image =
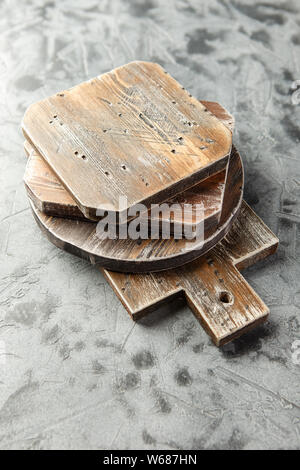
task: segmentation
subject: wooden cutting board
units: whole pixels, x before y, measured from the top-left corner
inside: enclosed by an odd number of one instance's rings
[[[58,247],[108,269],[123,272],[149,272],[175,268],[197,258],[214,246],[227,234],[239,212],[242,199],[242,191],[240,191],[240,199],[224,223],[209,237],[198,243],[194,240],[176,239],[172,236],[168,239],[109,239],[99,237],[97,233],[97,223],[56,217],[48,216],[37,209],[32,202],[30,204],[36,221],[49,240]]]
[[[177,297],[184,297],[196,317],[217,346],[221,346],[243,334],[266,320],[269,312],[268,308],[241,275],[239,271],[274,253],[278,244],[278,239],[244,201],[241,210],[229,233],[216,247],[200,258],[179,268],[158,273],[140,274],[128,274],[113,272],[99,267],[132,318],[136,320],[156,309],[161,305]]]
[[[24,181],[27,192],[36,207],[41,211],[48,215],[71,218],[82,219],[86,219],[78,207],[75,201],[63,186],[45,161],[31,145],[27,140],[24,144],[25,151],[28,157],[28,162],[25,170]],[[204,223],[205,236],[207,237],[215,231],[219,222],[221,211],[225,178],[225,170],[210,177],[167,202],[167,204],[178,204],[182,208],[182,204],[191,204],[190,212],[187,212],[183,223],[193,225],[195,228],[199,223]],[[234,117],[220,105],[214,102],[201,101],[206,107],[211,112],[227,126],[232,132],[234,127]],[[182,225],[181,211],[179,215],[175,212],[171,221],[171,233],[174,233],[174,226]],[[199,216],[195,209],[198,204],[203,204],[204,208],[203,214]],[[160,216],[160,220],[161,224],[169,220],[168,215],[163,212]]]
[[[172,218],[170,222],[170,212],[162,206],[162,212],[157,216],[151,215],[151,211],[145,214],[145,222],[151,219],[158,219],[160,223],[160,230],[163,223],[171,223],[170,229],[172,234],[182,228],[183,223],[191,226],[195,228],[201,224],[204,224],[205,237],[210,236],[218,227],[221,211],[225,182],[226,170],[223,170],[177,196],[165,203],[170,206],[179,208],[171,213]],[[44,160],[30,144],[26,141],[24,144],[25,151],[28,156],[28,160],[24,176],[25,187],[28,195],[38,209],[45,214],[52,216],[71,218],[88,221],[78,207],[75,201],[65,189]],[[190,208],[185,211],[184,222],[182,219],[183,204],[190,204]],[[196,208],[199,204],[203,204],[203,213],[197,213]]]
[[[80,256],[111,270],[126,272],[143,272],[164,270],[177,267],[197,258],[214,246],[227,234],[239,212],[243,193],[243,171],[242,162],[238,152],[233,147],[226,177],[226,184],[232,186],[232,190],[230,194],[231,207],[229,211],[229,202],[222,206],[221,215],[223,222],[212,235],[196,240],[176,239],[172,236],[165,239],[159,238],[140,239],[134,240],[130,238],[123,239],[119,238],[113,239],[100,235],[97,226],[97,222],[67,219],[49,216],[38,210],[32,202],[31,206],[37,223],[52,243],[70,252]]]
[[[25,114],[22,125],[24,135],[49,165],[85,216],[90,219],[98,219],[97,209],[124,215],[127,209],[142,201],[149,208],[151,203],[159,203],[173,197],[226,167],[232,144],[232,132],[203,105],[194,98],[157,64],[144,62],[133,62],[31,105]],[[119,207],[119,197],[127,195],[127,203],[123,211]]]
[[[28,195],[38,209],[48,215],[86,220],[87,220],[77,205],[73,198],[64,187],[46,162],[32,146],[28,141],[24,141],[24,146],[25,152],[28,158],[24,176],[24,183]]]

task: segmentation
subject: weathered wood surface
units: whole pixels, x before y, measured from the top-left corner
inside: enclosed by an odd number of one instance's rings
[[[204,240],[197,243],[193,240],[180,239],[176,241],[173,236],[169,239],[151,239],[147,240],[117,239],[118,240],[100,238],[96,230],[96,222],[78,220],[74,221],[50,216],[43,213],[32,203],[32,209],[38,224],[50,240],[57,246],[107,268],[112,270],[126,272],[139,272],[158,271],[177,267],[197,258],[217,244],[228,232],[239,211],[243,192],[243,170],[241,160],[237,151],[233,148],[239,165],[229,165],[230,171],[235,171],[239,176],[239,199],[228,197],[231,202],[236,204],[231,206],[231,210],[223,224],[209,236],[204,231]],[[227,181],[231,180],[230,172],[227,172]]]
[[[65,189],[46,162],[30,144],[28,141],[25,141],[24,146],[28,159],[24,177],[25,186],[28,194],[38,209],[48,215],[63,217],[68,217],[82,219],[86,219],[78,207],[75,201]],[[168,204],[179,204],[182,209],[182,204],[191,204],[191,210],[185,214],[184,223],[196,226],[204,221],[204,226],[205,236],[207,237],[215,231],[219,223],[225,177],[225,170],[224,170],[176,196],[172,200],[165,202]],[[215,115],[219,119],[232,131],[234,126],[234,117],[220,105],[214,102],[201,101],[205,106],[207,110]],[[174,227],[182,226],[181,211],[178,215],[176,212],[172,214],[171,227],[171,233],[174,233]],[[197,204],[203,204],[204,208],[203,216],[197,215],[195,208]],[[168,216],[163,213],[158,216],[161,223],[168,220]]]
[[[126,272],[145,272],[165,270],[180,266],[199,257],[213,247],[227,234],[239,212],[243,193],[243,172],[239,172],[240,176],[240,198],[234,207],[233,205],[226,221],[210,236],[199,240],[176,239],[172,236],[168,239],[142,239],[134,240],[129,238],[125,239],[110,239],[101,237],[97,231],[97,222],[75,220],[49,216],[40,211],[32,202],[31,205],[36,221],[51,242],[63,249],[112,270]]]
[[[38,209],[48,215],[63,217],[67,217],[79,219],[86,219],[78,207],[75,201],[62,185],[49,166],[27,141],[24,142],[24,148],[28,158],[24,176],[25,187],[28,195]]]
[[[225,183],[223,192],[222,197],[221,212],[219,220],[219,224],[222,225],[227,220],[230,215],[232,209],[238,202],[240,198],[240,194],[243,189],[244,180],[243,175],[243,167],[242,160],[234,145],[233,145],[229,159],[226,171]]]
[[[96,209],[100,209],[119,213],[119,196],[128,196],[128,208],[142,201],[148,208],[151,203],[159,203],[173,197],[226,167],[232,144],[232,133],[204,105],[194,98],[157,64],[142,62],[133,62],[30,106],[25,114],[22,125],[24,135],[48,163],[87,218],[97,219]]]
[[[237,205],[233,208],[231,214],[223,225],[209,237],[199,241],[184,239],[175,240],[172,235],[167,239],[143,239],[133,240],[129,238],[125,239],[112,239],[102,238],[96,233],[97,222],[75,220],[49,216],[40,211],[31,203],[31,207],[36,221],[49,240],[58,247],[108,269],[123,272],[149,272],[175,268],[197,258],[217,244],[229,231],[239,212],[242,199],[241,198]],[[242,198],[242,190],[240,194]]]
[[[234,116],[229,113],[226,109],[217,102],[208,101],[204,100],[200,100],[200,101],[207,110],[210,113],[216,116],[232,133],[235,125],[235,121]]]
[[[217,346],[223,345],[234,339],[263,322],[267,319],[269,309],[240,274],[240,270],[275,252],[278,244],[278,239],[244,201],[240,213],[228,235],[214,248],[205,255],[198,259],[181,267],[159,273],[137,274],[128,274],[113,272],[101,268],[106,278],[132,318],[136,320],[154,310],[160,305],[176,297],[184,297],[197,318]]]
[[[182,227],[183,223],[195,227],[203,222],[206,235],[207,237],[214,232],[218,225],[221,211],[223,192],[225,184],[225,178],[226,172],[224,170],[208,178],[194,187],[187,190],[165,203],[175,208],[171,215],[171,233],[174,233],[174,226],[178,227],[178,231]],[[31,145],[26,140],[24,144],[25,151],[28,156],[28,160],[25,171],[24,178],[25,187],[28,195],[38,209],[48,215],[54,216],[80,219],[87,220],[78,207],[75,201],[66,190],[44,160]],[[160,227],[163,222],[170,222],[168,209],[161,211],[158,217],[152,214],[152,219],[158,218],[160,222]],[[182,215],[184,203],[192,206],[185,212],[185,216],[183,221]],[[203,205],[203,213],[197,214],[196,207],[201,204]],[[147,217],[145,214],[145,218],[151,218],[150,210]],[[175,206],[178,206],[177,211]]]

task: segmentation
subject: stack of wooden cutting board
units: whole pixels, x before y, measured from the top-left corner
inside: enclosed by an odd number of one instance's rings
[[[222,345],[265,320],[269,312],[267,307],[240,274],[239,270],[276,251],[278,240],[243,200],[244,175],[241,157],[232,143],[233,117],[217,103],[197,100],[156,63],[133,62],[31,105],[25,114],[22,125],[26,140],[25,148],[28,159],[24,179],[32,210],[37,223],[52,243],[65,250],[89,260],[99,267],[133,319],[137,319],[176,296],[183,296],[205,329],[217,345]],[[98,229],[105,217],[115,221],[117,228],[113,237],[104,236]],[[134,234],[143,225],[155,226],[157,231],[147,230],[147,235],[128,237],[129,227],[135,226]],[[201,239],[186,236],[186,233],[201,233]],[[170,236],[166,236],[165,227],[169,228]],[[162,204],[159,211],[150,210]],[[175,208],[170,214],[169,206]]]

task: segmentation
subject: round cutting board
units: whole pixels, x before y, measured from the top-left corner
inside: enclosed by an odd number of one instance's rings
[[[91,222],[53,217],[43,213],[31,202],[33,213],[38,224],[51,242],[62,249],[98,264],[112,271],[129,272],[145,272],[158,271],[177,267],[197,258],[214,246],[227,234],[239,212],[243,194],[243,168],[241,158],[237,150],[233,146],[227,171],[223,203],[220,215],[220,224],[212,235],[200,242],[184,239],[175,240],[173,236],[169,239],[150,239],[142,240],[101,238],[97,233],[97,222]]]

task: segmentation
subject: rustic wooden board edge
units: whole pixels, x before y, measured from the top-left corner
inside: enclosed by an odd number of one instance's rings
[[[254,264],[275,253],[277,250],[279,243],[279,239],[251,207],[247,204],[248,211],[254,215],[255,215],[261,226],[273,239],[272,243],[266,244],[264,248],[252,252],[248,256],[244,256],[234,259],[232,257],[232,261],[235,267],[240,271],[249,267]]]
[[[35,219],[39,227],[51,243],[60,248],[68,252],[89,260],[94,264],[97,264],[113,271],[124,272],[137,272],[142,273],[160,271],[171,269],[185,264],[197,258],[207,252],[221,240],[227,234],[238,215],[242,201],[242,196],[240,200],[231,215],[223,226],[219,227],[215,233],[205,240],[204,244],[197,248],[166,257],[156,258],[150,260],[142,259],[137,259],[133,260],[129,259],[116,259],[100,256],[93,252],[88,252],[82,248],[81,249],[73,245],[66,239],[60,238],[52,231],[47,227],[46,223],[42,220],[41,215],[31,200],[30,205]],[[51,219],[51,216],[46,216],[45,219]],[[93,223],[91,222],[83,222],[86,223]]]
[[[50,167],[48,165],[26,139],[24,145],[25,153],[28,159],[23,180],[28,195],[38,209],[47,215],[57,217],[76,219],[83,220],[90,222],[92,221],[86,218],[82,213],[72,198],[61,185],[57,179],[58,190],[65,193],[69,202],[55,202],[53,197],[49,198],[49,189],[43,190],[43,195],[41,195],[39,185],[42,183],[32,182],[32,175],[35,179],[37,175],[33,173],[32,166],[36,170],[38,166],[42,173],[47,171],[51,176],[48,177],[48,184],[51,186],[56,178]],[[205,238],[209,237],[218,227],[221,211],[221,203],[220,207],[216,207],[214,211],[204,219],[204,224]],[[180,232],[182,228],[182,223],[172,219],[170,223],[170,233],[172,234]],[[194,221],[185,221],[185,227],[192,227],[194,231],[203,224],[203,219],[198,222]],[[160,232],[161,226],[163,220],[169,223],[169,219],[164,218],[160,215],[159,220]],[[201,183],[196,185],[194,188],[198,186],[205,185],[212,179],[208,178]],[[167,201],[167,204],[179,203],[175,200]],[[213,176],[214,179],[225,172],[223,171]],[[146,224],[151,217],[150,212],[147,218],[145,214]],[[185,197],[185,191],[181,196]]]
[[[152,300],[148,292],[147,300],[140,304],[134,301],[135,295],[139,295],[139,285],[142,277],[138,274],[126,274],[112,272],[100,267],[101,271],[133,320],[137,321],[166,303],[175,298],[180,298],[185,300],[205,330],[209,334],[216,345],[221,346],[233,340],[267,320],[269,313],[269,308],[258,296],[239,271],[259,261],[276,252],[279,240],[273,233],[244,201],[243,206],[244,213],[258,225],[260,231],[251,235],[258,240],[257,249],[252,242],[247,243],[247,234],[244,243],[249,251],[245,253],[230,252],[230,240],[225,242],[226,238],[205,255],[189,264],[167,272],[148,274],[148,278],[143,279],[143,290],[147,292],[147,284],[150,292],[156,286]],[[167,280],[172,272],[171,278],[180,279],[190,275],[196,265],[200,265],[200,278],[202,274],[201,267],[206,259],[209,265],[219,258],[225,260],[229,270],[229,277],[233,276],[246,293],[246,299],[256,305],[255,316],[247,318],[247,320],[222,334],[216,334],[216,330],[209,315],[205,316],[201,310],[201,302],[197,304],[194,299],[190,297],[188,284],[181,285],[180,281],[172,284],[173,288],[168,288],[159,294],[158,284],[162,278],[164,286],[164,275]],[[215,295],[223,292],[218,289],[224,289],[224,283],[217,287]],[[128,288],[131,293],[130,302],[128,303],[128,294],[124,293]],[[212,306],[218,303],[218,298],[214,300]],[[238,318],[239,310],[233,312]],[[261,239],[260,234],[264,235]],[[194,283],[196,279],[192,278]]]
[[[210,176],[226,168],[231,150],[232,140],[230,141],[228,133],[228,127],[221,122],[221,126],[227,129],[223,136],[226,143],[223,154],[219,157],[190,174],[183,177],[179,180],[175,181],[154,193],[135,201],[134,205],[141,202],[148,207],[152,204],[157,204],[169,199],[200,182]],[[38,108],[45,100],[42,100],[31,105],[26,111],[22,121],[22,129],[25,137],[43,157],[49,164],[56,175],[69,193],[71,193],[82,213],[90,220],[100,220],[96,213],[98,208],[88,206],[87,201],[83,202],[75,193],[68,182],[60,175],[54,163],[50,161],[40,144],[36,140],[28,128],[28,124],[32,125],[29,117],[31,114],[35,115]],[[108,75],[113,73],[126,67],[134,65],[147,68],[152,67],[160,69],[164,77],[165,72],[160,65],[153,63],[138,61],[133,61],[132,63],[119,67],[113,71],[102,75]],[[126,210],[120,212],[116,206],[111,212],[117,213],[119,217],[126,217]],[[181,88],[176,80],[171,77],[169,78],[177,83],[176,87]],[[56,94],[63,97],[67,92]],[[73,90],[81,85],[77,85],[68,90]],[[186,98],[188,101],[190,96],[187,92]],[[91,79],[84,83],[92,83]],[[107,206],[103,209],[110,211]],[[97,204],[99,209],[102,203]],[[53,95],[53,100],[57,95]],[[215,117],[212,112],[211,115]]]
[[[200,100],[201,103],[205,106],[208,111],[209,112],[218,117],[227,128],[233,133],[233,132],[235,125],[235,119],[233,115],[223,106],[218,103],[219,102],[214,101]]]
[[[51,216],[87,220],[80,210],[71,196],[66,192],[66,198],[60,200],[55,197],[55,201],[50,200],[48,187],[41,194],[41,188],[43,188],[43,179],[40,185],[37,181],[32,181],[32,175],[36,180],[36,176],[33,172],[38,168],[42,172],[43,178],[47,178],[47,172],[49,175],[49,186],[51,192],[51,187],[56,180],[59,189],[61,189],[61,184],[52,171],[48,164],[44,161],[42,157],[26,139],[24,145],[25,152],[29,160],[26,167],[24,178],[25,187],[29,196],[39,210]],[[234,128],[234,118],[223,106],[216,102],[200,100],[200,103],[206,108],[207,112],[215,116],[232,132]],[[205,238],[208,238],[218,226],[221,215],[221,207],[205,218],[204,228]],[[182,224],[172,220],[170,228],[171,235],[180,230]],[[196,222],[185,221],[185,225],[189,225],[194,228],[201,225],[202,221]],[[176,203],[176,196],[174,200],[168,200],[167,203]],[[226,170],[226,177],[228,180],[228,164]],[[224,196],[225,187],[223,189],[223,200]],[[185,198],[185,192],[181,195]],[[210,179],[209,176],[204,182]]]
[[[187,304],[198,320],[206,332],[211,338],[215,345],[219,347],[223,346],[263,323],[268,319],[270,311],[267,305],[263,302],[261,302],[262,309],[260,317],[248,322],[244,327],[240,328],[237,327],[235,331],[232,331],[230,335],[226,335],[218,337],[210,327],[209,323],[202,318],[189,296],[185,289],[181,287],[172,291],[167,295],[162,295],[160,299],[157,299],[142,309],[132,310],[121,294],[114,280],[114,272],[109,271],[104,268],[100,268],[100,270],[118,298],[133,321],[137,322],[159,308],[176,299],[182,299]],[[277,246],[274,245],[267,248],[261,258],[262,259],[270,255],[276,251]],[[247,283],[250,289],[252,287]]]
[[[206,254],[186,265],[173,269],[169,269],[165,272],[141,274],[128,274],[113,272],[98,266],[129,313],[133,320],[137,320],[166,302],[175,298],[184,298],[195,315],[217,346],[223,345],[266,320],[269,313],[269,309],[248,284],[239,272],[242,267],[253,263],[274,252],[278,244],[278,239],[256,216],[256,220],[260,225],[260,231],[264,232],[259,245],[256,249],[253,243],[247,244],[248,255],[245,257],[245,250],[237,253],[236,249],[230,250],[224,241],[221,242]],[[209,296],[210,302],[210,308],[213,312],[215,307],[219,308],[222,291],[224,289],[234,296],[242,290],[243,296],[252,306],[242,323],[238,320],[239,314],[239,306],[244,310],[248,307],[238,301],[234,314],[237,319],[232,318],[231,314],[224,313],[228,307],[216,311],[221,320],[224,316],[225,326],[221,328],[216,326],[216,318],[211,317],[211,312],[203,310],[202,289],[212,289],[212,297]],[[138,294],[143,297],[148,282],[156,284],[155,297],[138,307],[133,309],[132,302],[127,302],[121,286],[126,284],[134,296],[134,289],[135,279],[142,280],[143,288],[138,288]],[[162,278],[171,276],[174,288],[165,290],[164,284],[158,284]],[[74,254],[84,257],[89,261],[93,261],[92,257],[77,250]],[[247,210],[250,215],[255,214],[244,201],[243,203],[243,211]],[[218,277],[225,276],[225,283],[217,285]],[[234,325],[227,328],[227,321],[234,321]],[[216,278],[211,286],[212,278],[207,277],[207,273]],[[174,283],[174,277],[178,279],[178,282]],[[59,247],[65,249],[65,245]],[[231,266],[228,273],[228,266]]]
[[[194,187],[201,182],[222,171],[226,168],[229,160],[230,152],[229,153],[217,161],[212,165],[206,166],[201,169],[201,171],[192,173],[189,177],[187,182],[185,178],[176,183],[166,186],[164,189],[152,196],[136,202],[137,205],[141,203],[148,207],[152,204],[160,204],[174,198],[175,197],[185,191]],[[68,193],[71,194],[76,203],[80,211],[84,216],[87,219],[91,221],[98,221],[102,218],[96,215],[96,209],[92,209],[84,206],[79,199],[75,195],[71,193],[68,187],[55,171],[54,167],[50,167],[52,171]],[[106,209],[108,213],[116,214],[117,220],[125,220],[126,218],[128,208],[127,207],[123,210],[115,210],[113,211]],[[33,142],[24,129],[23,130],[23,134],[26,140],[41,157],[46,161],[42,152]],[[201,173],[201,179],[199,176]]]
[[[241,192],[243,196],[244,186],[244,168],[242,159],[239,153],[233,144],[232,150],[227,166],[225,179],[225,183],[223,191],[221,208],[221,212],[219,218],[219,224],[222,225],[229,215],[231,211],[231,207],[235,205],[239,198]]]
[[[68,228],[67,231],[67,237],[62,237],[53,232],[51,228],[51,217],[40,212],[31,201],[31,206],[36,222],[50,241],[57,246],[71,253],[82,256],[82,257],[113,271],[126,272],[150,272],[167,270],[173,268],[183,265],[199,257],[205,253],[218,243],[227,234],[238,215],[242,201],[242,185],[240,191],[240,198],[235,207],[233,208],[226,221],[221,227],[202,243],[198,247],[193,243],[192,248],[180,252],[178,248],[176,253],[159,257],[157,256],[150,258],[135,258],[134,260],[129,258],[113,258],[107,255],[101,256],[91,248],[87,251],[82,247],[75,246],[70,243]],[[91,224],[95,225],[95,222],[89,222],[87,221],[83,224]],[[67,219],[61,219],[62,221]],[[80,223],[80,221],[75,222]]]
[[[107,268],[99,267],[98,268],[111,287],[118,298],[133,321],[137,322],[138,321],[143,318],[150,313],[154,312],[160,307],[164,305],[173,300],[180,298],[185,299],[185,293],[184,288],[180,287],[170,292],[167,296],[163,295],[158,299],[150,303],[146,307],[142,309],[138,309],[134,310],[130,306],[125,300],[118,289],[114,279],[115,272],[105,269]],[[143,275],[152,273],[142,273]],[[128,273],[120,273],[125,275]],[[162,270],[161,273],[165,273]],[[141,274],[139,273],[133,273],[136,274]]]
[[[244,327],[240,328],[237,327],[230,335],[225,335],[221,337],[217,337],[214,332],[210,327],[209,322],[205,321],[200,315],[194,303],[190,299],[188,292],[182,287],[170,292],[167,296],[162,295],[161,298],[154,301],[146,307],[142,309],[132,310],[121,294],[114,280],[114,273],[104,268],[100,268],[100,270],[129,315],[133,321],[137,322],[164,305],[176,299],[180,299],[184,300],[196,317],[208,335],[209,335],[216,346],[221,347],[237,338],[266,321],[269,317],[270,311],[269,307],[262,301],[261,302],[263,309],[260,317],[248,322]],[[275,253],[278,245],[278,243],[275,245],[270,246],[261,254],[260,261],[261,260]],[[255,260],[253,263],[249,262],[248,267],[260,260]],[[247,283],[248,287],[254,292],[251,286]]]
[[[155,300],[145,308],[133,310],[123,298],[115,283],[114,276],[115,272],[102,267],[98,267],[112,288],[129,315],[133,321],[138,321],[148,314],[157,310],[161,306],[176,298],[184,299],[188,303],[185,290],[184,288],[178,288],[173,291],[172,290],[168,296],[162,295],[160,300]],[[237,270],[241,271],[255,264],[276,253],[279,243],[278,239],[257,254],[250,255],[247,261],[233,263]],[[246,326],[241,334],[235,333],[227,341],[225,337],[221,342],[224,344],[239,336],[248,328]],[[265,305],[266,310],[263,316],[265,321],[270,313],[269,306]],[[165,271],[159,271],[163,274]],[[209,250],[206,254],[210,254]],[[201,324],[204,328],[204,323]],[[188,306],[192,309],[191,305]],[[125,272],[120,274],[126,274]]]
[[[59,213],[62,217],[61,210],[61,205],[50,199],[49,198],[40,198],[36,191],[36,186],[33,191],[32,186],[28,180],[28,169],[31,164],[31,159],[34,152],[33,148],[28,141],[24,141],[24,147],[25,153],[28,159],[26,165],[26,167],[23,179],[25,189],[29,198],[40,211],[48,215],[55,216]],[[64,203],[64,217],[74,219],[87,220],[76,205]],[[53,172],[52,171],[49,167],[49,172]]]
[[[227,234],[238,214],[242,203],[242,197],[243,173],[240,174],[241,182],[239,189],[240,198],[232,212],[228,214],[228,219],[217,231],[197,247],[194,243],[191,250],[179,251],[182,245],[178,244],[177,250],[171,255],[155,256],[151,258],[138,256],[134,259],[125,257],[121,258],[114,258],[108,255],[102,256],[90,246],[88,251],[84,250],[85,242],[81,247],[70,244],[68,224],[66,225],[67,237],[58,235],[51,230],[51,217],[46,216],[37,210],[34,204],[31,204],[37,223],[51,242],[71,253],[82,256],[82,257],[113,271],[126,272],[150,272],[166,270],[183,265],[197,258],[207,252]],[[84,223],[95,225],[95,222],[87,222]],[[54,219],[54,227],[56,223]],[[80,221],[75,222],[80,224]],[[144,249],[142,244],[141,249]]]
[[[267,305],[261,300],[261,313],[259,318],[254,319],[241,328],[238,327],[229,334],[225,334],[222,336],[217,336],[214,331],[210,326],[209,322],[204,319],[199,313],[193,302],[190,299],[188,293],[184,292],[186,301],[187,304],[198,320],[201,325],[217,347],[221,347],[238,338],[247,332],[267,321],[270,311]],[[247,282],[249,288],[251,287]]]
[[[23,128],[22,129],[23,135],[27,143],[32,147],[35,152],[43,158],[45,162],[49,167],[51,171],[55,176],[68,193],[70,194],[70,192],[67,186],[63,180],[59,178],[59,176],[56,172],[54,168],[50,166],[46,159],[44,157],[40,149],[33,142],[29,136]],[[101,219],[95,215],[87,213],[87,211],[82,211],[82,206],[79,200],[72,194],[72,197],[76,203],[77,206],[80,214],[80,218],[83,220],[86,219],[89,221],[98,221]],[[81,217],[81,213],[82,215],[84,217]]]
[[[71,253],[82,256],[84,259],[88,259],[93,263],[101,264],[107,268],[113,270],[127,272],[141,272],[160,271],[175,267],[187,263],[203,254],[213,246],[226,235],[238,213],[242,200],[242,191],[236,207],[224,225],[218,229],[218,231],[209,238],[202,247],[197,250],[193,245],[193,250],[187,251],[183,254],[178,252],[174,255],[151,259],[128,260],[124,259],[120,262],[109,257],[102,257],[91,251],[86,251],[70,244],[67,240],[58,237],[47,228],[47,224],[49,217],[46,217],[42,214],[37,214],[38,210],[33,203],[31,206],[37,222],[50,241],[51,241],[57,246]],[[44,224],[42,220],[44,216]]]

